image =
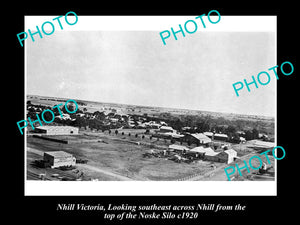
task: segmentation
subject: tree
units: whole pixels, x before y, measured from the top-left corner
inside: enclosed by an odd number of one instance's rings
[[[100,120],[104,120],[106,116],[105,116],[104,112],[95,111],[93,114],[96,118]]]
[[[46,122],[47,121],[52,121],[53,118],[54,120],[53,115],[53,114],[48,111],[46,111],[43,115],[43,116]],[[39,117],[40,118],[42,118],[40,114]]]
[[[252,131],[252,138],[254,139],[258,139],[259,138],[259,134],[258,130],[254,128]]]
[[[236,133],[235,132],[231,138],[231,141],[234,143],[239,143],[240,142],[240,138],[238,134]]]
[[[175,121],[171,121],[171,124],[170,125],[176,130],[181,130],[183,126],[183,123],[182,122],[178,117]]]
[[[232,134],[236,132],[236,128],[234,126],[230,125],[229,125],[226,130],[226,133],[231,133]]]
[[[253,138],[252,132],[249,130],[248,129],[245,133],[245,139],[248,140],[252,140]]]
[[[75,105],[74,103],[68,103],[67,106],[63,105],[61,109],[64,113],[68,113],[69,110],[70,112],[74,112],[75,108],[74,104]],[[68,110],[67,112],[66,107]]]

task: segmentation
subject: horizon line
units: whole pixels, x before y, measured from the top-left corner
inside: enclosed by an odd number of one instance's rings
[[[95,100],[77,99],[66,97],[49,96],[45,95],[33,94],[28,94],[28,93],[25,95],[30,96],[48,97],[53,98],[70,99],[84,101],[101,103],[108,104],[115,104],[133,106],[143,107],[154,108],[162,108],[169,109],[186,110],[195,111],[212,113],[229,114],[241,115],[245,116],[260,117],[266,117],[271,119],[275,119],[275,116],[271,116],[254,114],[246,114],[230,112],[225,112],[215,111],[205,110],[195,109],[181,108],[171,107],[159,106],[141,105],[132,104],[126,103],[108,102],[106,102]]]

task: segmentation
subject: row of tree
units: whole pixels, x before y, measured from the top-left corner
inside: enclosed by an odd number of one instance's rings
[[[133,114],[129,116],[137,126],[138,121],[144,120],[145,122],[152,121],[158,122],[163,121],[176,130],[180,132],[201,133],[208,131],[227,134],[230,140],[234,142],[239,142],[239,137],[241,136],[248,140],[259,138],[259,129],[256,127],[262,127],[266,124],[261,124],[256,121],[232,120],[226,120],[224,117],[214,118],[208,115],[204,116],[198,115],[176,115],[169,113],[162,113],[156,116],[150,116],[146,114],[142,116]],[[103,112],[97,111],[93,113],[89,113],[85,108],[84,112],[78,109],[75,114],[69,114],[71,118],[76,120],[61,120],[59,117],[55,118],[54,122],[72,126],[83,127],[89,127],[89,128],[103,131],[111,129],[117,129],[123,126],[127,126],[128,120],[128,116],[122,116],[112,112],[106,116]],[[41,119],[41,114],[45,109],[49,109],[53,111],[55,116],[60,116],[58,109],[52,109],[51,107],[40,105],[34,105],[27,101],[28,116],[34,121],[38,113]],[[52,115],[49,111],[43,114],[46,121],[51,121]],[[118,122],[110,124],[106,117],[113,118],[117,118]],[[64,114],[68,114],[63,104],[60,109]],[[74,105],[70,104],[69,103],[68,108],[72,112],[74,109]],[[236,131],[244,131],[244,134],[238,133]],[[84,116],[78,116],[83,113],[86,115]]]

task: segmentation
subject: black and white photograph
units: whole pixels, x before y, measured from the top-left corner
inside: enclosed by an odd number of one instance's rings
[[[31,223],[46,221],[58,223],[93,222],[100,224],[196,224],[221,222],[236,223],[248,221],[271,222],[280,218],[291,219],[297,215],[297,167],[298,152],[296,144],[297,136],[297,109],[296,16],[295,7],[286,2],[265,7],[261,4],[242,4],[231,6],[226,2],[226,8],[216,4],[207,7],[203,4],[171,3],[166,10],[158,4],[152,12],[149,4],[130,7],[130,3],[114,3],[112,8],[80,3],[77,7],[73,1],[64,7],[62,3],[45,7],[41,4],[19,4],[15,12],[13,40],[16,62],[14,66],[18,76],[4,75],[14,79],[15,115],[12,125],[15,129],[15,147],[3,148],[10,156],[2,159],[10,164],[2,169],[3,181],[11,191],[5,203],[5,215],[11,219],[23,212]],[[7,177],[13,181],[6,182]],[[7,99],[11,101],[9,93]]]
[[[163,44],[159,30],[127,30],[119,26],[111,30],[76,30],[60,31],[37,41],[26,40],[25,56],[26,78],[26,118],[30,117],[32,122],[23,130],[26,137],[26,180],[47,182],[52,181],[127,181],[164,181],[193,182],[217,181],[231,183],[248,181],[274,183],[276,176],[276,163],[271,151],[276,145],[275,139],[276,115],[276,76],[270,72],[268,83],[262,75],[259,82],[257,74],[276,65],[276,19],[273,17],[257,18],[257,22],[266,18],[272,27],[267,29],[238,31],[228,29],[200,30],[192,34],[178,32]],[[185,22],[186,17],[177,17],[170,26],[178,27],[177,21]],[[237,93],[233,86],[236,82],[245,86]],[[226,23],[226,15],[219,24]],[[156,18],[157,23],[163,18]]]

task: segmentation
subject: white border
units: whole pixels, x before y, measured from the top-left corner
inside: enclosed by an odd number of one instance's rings
[[[247,195],[268,196],[272,196],[276,195],[276,188],[275,181],[233,181],[235,182],[227,181],[64,181],[27,181],[25,184],[25,195],[44,196],[42,195],[67,196],[75,196],[79,195],[86,196],[161,196],[207,196],[205,195],[214,196],[243,196]]]
[[[60,19],[64,31],[81,31],[94,30],[117,31],[134,30],[145,31],[147,30],[152,31],[156,30],[160,32],[168,30],[172,27],[176,30],[179,28],[178,24],[184,25],[187,20],[193,20],[197,22],[198,28],[197,32],[220,31],[256,32],[276,32],[276,16],[221,16],[220,22],[216,24],[211,24],[206,17],[202,17],[207,28],[202,27],[200,19],[195,19],[196,15],[194,16],[78,16],[78,20],[77,23],[71,26],[66,24],[64,17]],[[36,30],[36,26],[40,27],[44,22],[49,21],[55,25],[55,31],[52,35],[55,35],[55,32],[60,30],[58,23],[52,19],[58,16],[25,16],[25,30],[30,29],[33,31]],[[211,21],[217,21],[217,16],[211,16]],[[75,20],[70,19],[70,23]]]
[[[273,196],[277,195],[277,172],[276,172],[275,181],[236,181],[232,182],[228,181],[153,181],[96,181],[98,182],[86,181],[75,182],[69,181],[26,181],[26,174],[27,169],[26,165],[27,153],[25,149],[25,159],[24,161],[25,169],[24,173],[25,185],[24,195],[29,196],[75,196],[79,195],[86,196],[139,196],[143,195],[150,196],[204,196],[208,195],[213,196],[250,196],[254,195],[267,196]],[[65,24],[63,16],[62,18],[64,31],[78,30],[119,30],[158,30],[160,32],[170,29],[170,27],[178,27],[178,23],[183,25],[186,20],[195,18],[197,16],[78,16],[78,22],[72,26]],[[277,36],[277,16],[222,16],[221,21],[217,24],[206,23],[207,28],[198,30],[202,32],[217,31],[260,32],[275,32],[276,38]],[[30,29],[33,31],[38,24],[39,28],[45,21],[50,21],[57,16],[25,16],[25,30]],[[26,104],[27,85],[27,75],[26,42],[32,40],[28,39],[25,42],[24,56],[25,70],[25,96],[24,100]],[[277,111],[275,112],[275,144],[277,144]],[[275,84],[276,92],[275,104],[277,109],[277,83]],[[276,48],[275,59],[277,63],[277,50]],[[25,137],[25,146],[27,146],[27,138]],[[275,172],[277,169],[277,162],[275,162]],[[25,103],[24,114],[25,119],[26,105]],[[203,12],[198,14],[200,15],[208,12]],[[277,46],[277,38],[275,43]]]

